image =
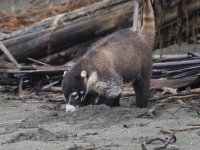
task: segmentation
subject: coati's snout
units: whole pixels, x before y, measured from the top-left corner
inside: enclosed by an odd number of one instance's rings
[[[86,88],[87,77],[86,77],[87,75],[85,71],[81,71],[81,72],[75,75],[73,74],[73,76],[72,77],[70,72],[66,73],[64,73],[64,76],[62,82],[62,90],[64,94],[66,103],[66,112],[73,112],[78,107],[80,107],[84,100],[87,93],[87,86]]]

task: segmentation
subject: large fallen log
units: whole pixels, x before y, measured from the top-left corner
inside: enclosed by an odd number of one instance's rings
[[[59,16],[53,19],[46,20],[51,22],[48,24],[55,24],[49,28],[45,31],[43,30],[39,32],[35,33],[26,34],[19,37],[13,38],[10,40],[5,40],[3,41],[6,46],[17,60],[21,62],[25,60],[24,58],[28,57],[35,58],[42,57],[46,55],[54,53],[72,46],[82,42],[87,41],[111,32],[115,30],[120,27],[130,25],[133,19],[127,16],[132,16],[133,10],[133,0],[108,0],[110,1],[105,0],[105,1],[98,3],[95,5],[82,9],[74,11],[74,12]],[[6,55],[1,55],[0,59],[7,60]],[[59,21],[65,21],[59,26]],[[37,27],[33,27],[33,29],[30,29],[31,31]],[[39,25],[42,26],[42,23]]]
[[[134,4],[132,0],[105,0],[88,7],[87,7],[68,13],[59,15],[48,19],[22,31],[8,37],[9,39],[3,41],[6,46],[10,51],[13,56],[20,62],[25,62],[27,57],[35,59],[46,57],[46,55],[53,54],[83,42],[102,36],[120,28],[129,26],[132,24],[133,12],[133,6]],[[158,17],[156,17],[157,26],[158,30],[157,43],[161,44],[155,44],[159,47],[163,47],[170,44],[175,42],[182,35],[188,35],[184,37],[188,37],[190,35],[195,36],[199,28],[198,24],[200,21],[199,17],[200,2],[195,0],[185,3],[179,0],[174,1],[165,1],[164,6],[162,1],[156,1],[155,6]],[[6,55],[1,55],[0,59],[7,60]],[[183,23],[180,28],[176,27],[180,24],[178,23]],[[184,7],[187,9],[176,9],[180,7]],[[182,22],[178,18],[181,17]],[[170,9],[165,9],[170,7]],[[181,16],[179,16],[181,12]]]
[[[26,35],[30,35],[32,36],[29,37],[34,37],[35,35],[31,35],[33,32],[34,34],[37,33],[36,35],[39,33],[42,31],[49,29],[50,31],[53,27],[55,30],[55,26],[56,24],[56,28],[61,26],[65,26],[66,24],[67,23],[73,20],[81,18],[81,17],[90,15],[100,10],[104,9],[108,9],[116,5],[120,5],[120,4],[131,0],[103,0],[101,1],[103,2],[98,2],[99,0],[96,0],[98,3],[96,3],[90,6],[80,8],[70,12],[68,12],[51,17],[48,18],[31,26],[21,30],[13,32],[9,34],[1,35],[0,38],[2,40],[10,39]],[[87,0],[82,0],[85,1]]]
[[[13,37],[13,35],[8,39],[3,41],[6,46],[17,60],[20,60],[20,62],[24,62],[26,57],[36,58],[41,57],[40,58],[50,54],[52,54],[75,45],[109,33],[113,31],[122,27],[126,27],[131,25],[132,23],[133,6],[134,4],[132,0],[105,0],[96,4],[68,13],[59,15],[46,20],[35,25],[20,32],[17,32]],[[198,25],[194,26],[195,16],[197,17],[196,24],[200,21],[199,17],[200,2],[193,0],[184,4],[182,1],[177,0],[175,1],[170,1],[165,4],[159,4],[163,2],[156,3],[156,11],[159,16],[156,20],[157,21],[158,33],[157,39],[159,47],[163,47],[172,43],[178,38],[176,34],[171,34],[174,30],[179,33],[179,36],[184,34],[188,36],[191,35],[195,36],[194,34],[198,31],[199,27]],[[175,30],[179,22],[181,23],[181,27],[179,30]],[[1,55],[0,59],[7,60],[5,55]],[[181,17],[182,21],[176,17],[181,13]],[[181,9],[178,7],[186,7],[186,9]],[[172,9],[167,10],[168,6]]]
[[[89,41],[87,42],[81,43],[76,45],[76,46],[71,47],[64,50],[60,51],[56,53],[51,54],[40,59],[39,61],[49,64],[54,65],[60,65],[64,64],[68,62],[67,60],[71,60],[75,58],[75,59],[81,56],[86,52],[88,48],[91,44],[94,41]]]

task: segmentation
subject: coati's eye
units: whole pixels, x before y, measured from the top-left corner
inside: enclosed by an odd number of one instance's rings
[[[77,92],[72,92],[71,95],[72,98],[76,100],[77,99],[80,97],[78,96]]]
[[[71,96],[76,96],[77,94],[77,92],[73,92],[72,91]]]
[[[84,91],[80,91],[81,96],[83,93],[84,95]]]

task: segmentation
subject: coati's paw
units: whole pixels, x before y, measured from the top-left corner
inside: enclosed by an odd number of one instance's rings
[[[136,106],[140,108],[146,108],[147,106],[147,102],[136,102]]]

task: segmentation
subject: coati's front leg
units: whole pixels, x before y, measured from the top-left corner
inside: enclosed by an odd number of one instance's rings
[[[150,80],[150,72],[146,74],[145,73],[142,77],[141,75],[141,78],[134,81],[133,86],[135,91],[136,99],[136,106],[140,108],[143,108],[147,106],[149,94]]]
[[[104,89],[104,91],[102,95],[100,95],[99,100],[97,104],[105,104],[112,107],[112,106],[116,107],[114,106],[119,106],[120,104],[120,102],[119,102],[123,86],[123,84],[122,79],[116,78],[115,82],[113,81],[109,81],[105,82],[107,83],[107,87],[108,88]]]
[[[92,105],[96,105],[97,104],[99,100],[99,96],[98,93],[89,93],[91,94],[87,94],[84,101],[82,102],[82,106]]]
[[[120,106],[120,101],[119,103],[120,99],[120,95],[116,96],[118,97],[113,97],[101,96],[100,95],[99,100],[97,104],[98,105],[103,104],[107,104],[105,105],[113,107]]]
[[[105,104],[109,106],[120,106],[119,101],[123,86],[123,79],[118,75],[112,72],[111,73],[109,72],[110,77],[105,77],[102,75],[97,76],[99,74],[93,74],[94,77],[93,78],[96,76],[97,77],[95,78],[99,80],[95,80],[94,79],[90,81],[88,93],[85,99],[84,104],[84,105],[93,104],[99,105],[100,104]]]
[[[88,94],[85,99],[83,103],[82,102],[82,106],[92,105],[96,105],[105,104],[105,105],[113,107],[121,105],[120,104],[119,102],[120,96],[119,94],[117,97],[108,97],[104,95],[99,95],[96,93],[91,93],[93,94]]]

